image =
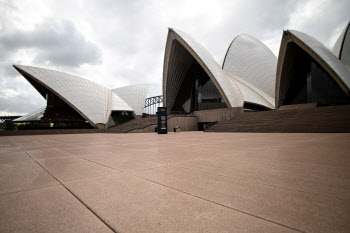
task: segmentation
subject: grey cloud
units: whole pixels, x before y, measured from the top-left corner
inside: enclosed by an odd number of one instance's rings
[[[298,11],[294,12],[296,15],[290,18],[290,22],[288,24],[289,29],[298,30],[306,33],[314,37],[325,45],[329,48],[332,48],[335,41],[330,41],[335,34],[340,33],[340,31],[338,31],[339,27],[344,26],[349,21],[350,17],[349,18],[350,1],[346,0],[330,0],[326,1],[317,1],[311,2],[309,6],[314,13],[311,17],[303,13],[304,7],[302,4],[299,4]]]
[[[45,106],[45,101],[42,97],[36,96],[38,95],[23,94],[23,92],[22,91],[20,95],[13,96],[6,99],[3,95],[3,91],[7,90],[9,89],[5,89],[5,90],[0,91],[0,112],[4,112],[15,113],[19,115],[23,115]]]
[[[101,51],[96,45],[88,41],[77,29],[71,21],[44,20],[46,22],[38,25],[31,31],[19,30],[14,30],[4,29],[0,34],[0,47],[3,52],[3,57],[7,57],[19,50],[24,49],[33,49],[35,56],[34,62],[38,64],[43,63],[48,63],[57,66],[71,66],[76,67],[85,64],[97,64],[101,62]]]
[[[34,54],[34,61],[29,61],[28,65],[33,64],[36,66],[44,66],[63,67],[62,70],[72,70],[77,69],[84,64],[100,64],[102,59],[102,52],[97,46],[86,39],[77,29],[71,21],[46,19],[43,23],[37,25],[31,30],[25,30],[16,28],[11,13],[17,9],[14,5],[7,4],[5,13],[0,16],[1,21],[0,30],[0,112],[11,113],[24,114],[45,106],[45,101],[39,93],[12,67],[13,63],[21,62],[23,58],[15,54],[22,50],[28,50]]]
[[[202,41],[208,41],[207,44],[208,49],[218,58],[218,62],[221,62],[232,40],[237,36],[243,33],[247,33],[262,41],[272,40],[274,38],[279,38],[276,40],[280,40],[283,30],[290,21],[290,13],[296,10],[299,2],[306,2],[301,0],[289,0],[285,1],[275,0],[268,0],[264,1],[239,1],[232,5],[232,11],[227,14],[224,22],[209,32],[204,33],[198,32],[198,36],[200,36]],[[267,46],[276,54],[278,54],[278,49],[270,45]],[[200,29],[205,31],[205,25]]]
[[[18,75],[17,76],[9,78],[6,80],[2,79],[0,83],[0,112],[16,113],[20,115],[30,112],[45,106],[45,100],[26,80]]]

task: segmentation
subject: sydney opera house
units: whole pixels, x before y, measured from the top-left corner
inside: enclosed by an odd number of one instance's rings
[[[163,72],[163,104],[171,115],[186,115],[192,117],[191,123],[183,121],[177,124],[187,124],[187,130],[197,130],[221,117],[229,116],[252,117],[251,112],[281,112],[285,110],[310,108],[325,109],[336,106],[347,106],[340,113],[344,119],[349,116],[350,92],[350,36],[348,24],[339,37],[331,51],[313,37],[301,32],[290,30],[283,31],[278,59],[267,46],[257,39],[247,34],[238,35],[229,46],[221,66],[206,49],[187,34],[179,30],[169,29],[166,43]],[[95,128],[106,129],[143,115],[144,105],[148,89],[148,85],[137,85],[124,87],[111,90],[93,82],[76,76],[45,69],[16,65],[14,67],[20,72],[47,101],[48,106],[15,120],[18,122],[49,119],[56,117],[76,122],[87,122]]]
[[[236,37],[228,48],[225,58],[221,67],[205,49],[186,34],[178,30],[170,29],[165,54],[163,88],[164,101],[167,107],[175,111],[189,112],[207,109],[241,107],[246,109],[259,110],[277,109],[283,105],[287,105],[311,103],[317,103],[321,105],[331,105],[350,104],[349,94],[350,80],[349,62],[350,52],[350,34],[342,33],[335,46],[333,53],[314,38],[303,33],[295,31],[284,31],[278,60],[270,50],[263,43],[248,35],[244,34]]]
[[[46,99],[47,105],[46,107],[35,111],[15,120],[15,122],[33,122],[37,121],[44,122],[58,122],[62,121],[83,126],[87,120],[91,126],[102,129],[113,126],[118,123],[123,123],[127,120],[142,115],[145,101],[148,91],[148,85],[135,85],[118,88],[111,90],[94,82],[72,75],[56,71],[33,67],[14,65],[15,69],[24,76],[29,83]]]

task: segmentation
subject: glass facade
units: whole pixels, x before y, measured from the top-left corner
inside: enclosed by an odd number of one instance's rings
[[[245,102],[243,108],[243,109],[245,112],[260,111],[265,111],[269,110],[269,109],[263,106],[257,105],[258,104],[249,103]]]
[[[347,95],[340,87],[335,81],[328,73],[328,72],[321,67],[313,58],[300,48],[293,48],[297,49],[295,53],[294,62],[294,67],[290,85],[283,103],[283,105],[301,104],[308,103],[318,103],[319,106],[334,105],[350,104],[350,99]]]
[[[197,61],[193,58],[193,62],[188,71],[182,84],[171,111],[174,112],[190,113],[194,111],[201,110],[215,109],[222,108],[228,108],[224,100],[215,85],[207,74]]]
[[[124,123],[133,119],[134,119],[132,112],[128,111],[113,111],[111,114],[111,116],[116,125],[118,125]]]

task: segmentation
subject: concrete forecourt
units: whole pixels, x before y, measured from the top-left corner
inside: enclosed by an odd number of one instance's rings
[[[0,232],[319,232],[350,232],[350,177],[349,134],[276,133],[272,134],[258,133],[222,133],[182,132],[162,135],[152,133],[140,134],[80,134],[58,135],[14,136],[0,138]]]

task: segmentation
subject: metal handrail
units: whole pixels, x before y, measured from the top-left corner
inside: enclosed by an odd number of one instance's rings
[[[147,122],[141,123],[143,122],[136,123],[132,123],[127,125],[122,128],[122,131],[125,133],[132,131],[132,130],[145,128],[151,125],[157,124],[157,118],[151,118],[150,117],[149,122]]]
[[[220,122],[221,122],[232,119],[233,118],[237,115],[237,112],[233,112],[235,113],[230,113],[229,115],[223,116],[219,118],[214,121],[209,123],[210,124],[204,125],[204,131],[206,131],[212,127]]]
[[[194,116],[194,113],[186,113],[178,111],[175,112],[173,111],[169,113],[168,116]]]
[[[123,127],[122,130],[125,133],[127,133],[133,130],[139,129],[143,129],[149,126],[157,124],[157,122],[158,118],[151,118],[148,120],[150,120],[149,122],[145,122],[141,123],[142,122],[136,123],[131,123]],[[194,114],[192,113],[174,112],[172,112],[168,114],[167,119],[168,120],[174,117],[179,116],[194,116]]]
[[[157,124],[157,122],[158,118],[150,118],[150,122],[148,124],[144,123],[133,123],[128,125],[124,127],[123,128],[123,132],[126,133],[127,133],[133,130],[139,129],[143,129],[149,126]],[[179,116],[194,116],[194,114],[193,113],[187,114],[189,113],[177,112],[170,112],[172,113],[168,114],[167,119],[168,120],[174,117]]]

